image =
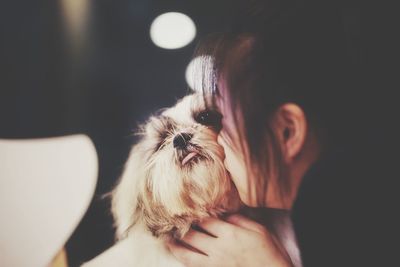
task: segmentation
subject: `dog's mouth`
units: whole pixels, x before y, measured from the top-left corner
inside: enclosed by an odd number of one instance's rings
[[[181,163],[182,166],[184,166],[188,164],[189,163],[198,162],[196,161],[200,159],[203,157],[200,152],[199,149],[199,148],[192,144],[190,144],[185,150],[181,151],[179,159]]]

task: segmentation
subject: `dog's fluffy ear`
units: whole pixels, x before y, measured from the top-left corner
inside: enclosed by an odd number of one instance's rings
[[[128,234],[128,230],[133,226],[138,219],[137,209],[139,193],[139,184],[145,175],[144,170],[145,163],[144,160],[142,147],[138,144],[132,148],[128,159],[125,165],[121,178],[112,193],[112,200],[111,209],[114,219],[116,230],[116,239],[123,239]]]

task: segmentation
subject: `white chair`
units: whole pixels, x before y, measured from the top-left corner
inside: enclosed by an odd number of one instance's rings
[[[92,199],[97,181],[98,166],[97,153],[91,140],[86,135],[73,135],[71,136],[23,140],[8,140],[0,139],[0,266],[9,267],[41,267],[48,266],[52,260],[62,248],[84,215]]]

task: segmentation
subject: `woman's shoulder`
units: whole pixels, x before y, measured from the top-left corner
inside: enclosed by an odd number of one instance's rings
[[[368,144],[363,147],[340,148],[321,158],[308,172],[305,176],[293,208],[292,217],[297,238],[302,255],[304,266],[370,266],[372,262],[380,260],[389,258],[387,254],[390,235],[383,234],[387,231],[391,232],[388,222],[392,221],[393,213],[389,208],[390,202],[385,200],[391,193],[392,187],[386,178],[394,176],[390,153],[382,147]]]

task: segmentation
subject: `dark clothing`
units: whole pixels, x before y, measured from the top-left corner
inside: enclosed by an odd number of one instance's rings
[[[355,1],[344,1],[342,12],[343,22],[349,47],[349,55],[352,55],[354,81],[350,87],[353,93],[345,114],[348,118],[348,124],[338,126],[343,133],[340,144],[317,162],[304,177],[292,213],[292,218],[302,257],[304,267],[323,266],[400,266],[397,256],[399,245],[397,214],[399,213],[397,181],[400,177],[399,165],[398,126],[398,97],[395,97],[393,88],[398,88],[398,78],[395,78],[390,62],[394,60],[394,43],[391,39],[395,30],[391,21],[395,17],[388,14],[394,9],[386,7],[382,4],[364,7]],[[346,94],[342,94],[343,101],[335,103],[337,111],[343,109],[341,103],[348,99]]]
[[[384,142],[374,142],[357,142],[360,144],[344,149],[338,148],[322,158],[310,169],[303,179],[293,210],[292,218],[302,257],[304,267],[320,266],[399,266],[398,260],[394,261],[394,251],[397,246],[393,241],[398,241],[397,235],[399,225],[394,223],[398,209],[394,209],[395,203],[393,199],[393,181],[400,175],[394,169],[394,159]]]

